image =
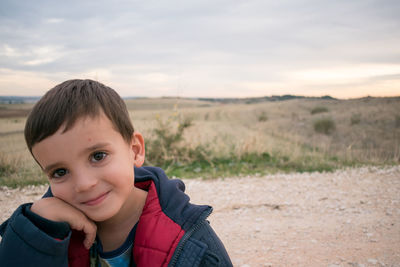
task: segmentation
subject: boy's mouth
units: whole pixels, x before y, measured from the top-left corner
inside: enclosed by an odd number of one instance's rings
[[[92,206],[100,204],[107,196],[109,192],[110,191],[106,192],[94,198],[87,201],[82,202],[82,204],[90,206]]]

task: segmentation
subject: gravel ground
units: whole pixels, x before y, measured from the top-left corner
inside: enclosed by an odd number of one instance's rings
[[[235,266],[326,266],[330,267],[343,266],[400,266],[400,166],[382,168],[369,167],[342,170],[332,173],[277,174],[260,177],[250,177],[209,180],[185,180],[187,193],[191,196],[192,203],[213,205],[214,211],[209,219],[213,227],[223,241]],[[39,198],[47,190],[45,186],[17,189],[0,188],[1,221],[5,220],[19,204]]]

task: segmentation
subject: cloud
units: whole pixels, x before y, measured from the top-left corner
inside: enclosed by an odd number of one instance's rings
[[[53,79],[47,77],[40,73],[21,71],[12,70],[8,69],[0,68],[0,82],[1,94],[5,95],[26,96],[34,96],[43,95],[44,93],[55,85]]]
[[[53,77],[56,84],[60,78],[95,77],[118,86],[125,95],[173,95],[179,93],[183,96],[231,95],[235,96],[289,93],[318,92],[316,88],[329,88],[332,95],[336,93],[332,88],[343,83],[359,83],[377,75],[382,79],[396,73],[380,67],[400,64],[400,36],[399,1],[387,1],[383,4],[371,1],[321,1],[313,0],[287,1],[238,1],[216,0],[190,1],[172,0],[167,2],[153,1],[95,1],[70,1],[56,4],[50,0],[26,1],[13,1],[5,0],[0,4],[1,10],[8,10],[0,15],[0,37],[4,44],[0,48],[0,63],[3,68],[26,74],[34,73],[44,77]],[[374,66],[369,71],[366,66]],[[0,95],[4,89],[0,87]]]
[[[52,46],[29,46],[23,49],[17,47],[13,47],[7,44],[3,44],[3,45],[0,49],[0,55],[3,61],[13,63],[9,65],[24,67],[22,66],[37,66],[54,62],[59,58],[63,57],[64,53],[62,47]],[[7,63],[3,65],[8,65]]]
[[[363,80],[370,79],[374,77],[380,77],[381,80],[390,77],[397,76],[400,72],[400,64],[370,64],[366,65],[361,64],[359,65],[353,65],[345,67],[336,68],[314,69],[303,70],[289,74],[293,79],[300,81],[312,83],[327,84],[336,84],[357,82]]]
[[[29,51],[29,55],[25,57],[30,59],[28,59],[22,62],[23,65],[33,66],[45,64],[50,63],[55,61],[59,58],[63,57],[62,47],[50,46],[43,46],[39,47],[32,47]]]
[[[20,54],[13,48],[6,44],[3,44],[3,45],[0,50],[0,56],[8,57],[13,58],[20,56]]]
[[[43,20],[45,22],[43,23],[54,24],[58,24],[63,22],[65,20],[61,18],[47,18]]]

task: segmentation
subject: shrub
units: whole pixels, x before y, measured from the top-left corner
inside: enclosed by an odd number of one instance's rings
[[[350,124],[352,125],[359,124],[361,120],[361,115],[359,114],[353,114],[350,120]]]
[[[336,128],[335,122],[330,118],[321,118],[323,119],[316,120],[314,123],[314,130],[319,133],[322,133],[328,135],[333,132]]]
[[[325,107],[316,107],[312,109],[311,112],[312,116],[314,114],[320,113],[327,112],[330,111]]]
[[[262,112],[262,113],[258,115],[258,121],[261,122],[267,121],[268,119],[267,115],[265,111]]]
[[[188,118],[176,117],[178,116],[174,115],[165,120],[160,119],[162,118],[157,118],[157,127],[153,131],[155,138],[148,140],[146,148],[148,156],[149,161],[153,164],[160,165],[164,165],[168,163],[175,163],[180,161],[180,159],[184,157],[187,151],[186,146],[182,146],[181,143],[183,139],[183,135],[184,131],[192,125],[192,120]]]
[[[17,165],[18,163],[14,161],[4,153],[0,152],[0,176],[7,175],[9,175],[18,171],[18,167]]]
[[[400,115],[396,115],[395,120],[395,126],[396,128],[400,128]]]

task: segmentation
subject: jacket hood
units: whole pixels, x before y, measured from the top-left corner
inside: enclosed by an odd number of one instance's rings
[[[146,190],[148,185],[149,181],[153,181],[158,194],[160,205],[164,213],[176,223],[180,225],[185,232],[192,227],[202,216],[207,217],[211,211],[211,207],[207,205],[197,205],[191,204],[189,196],[184,193],[185,189],[184,183],[178,179],[169,179],[161,168],[153,167],[143,167],[139,168],[135,168],[135,185],[140,188]],[[145,185],[145,187],[141,186]]]

